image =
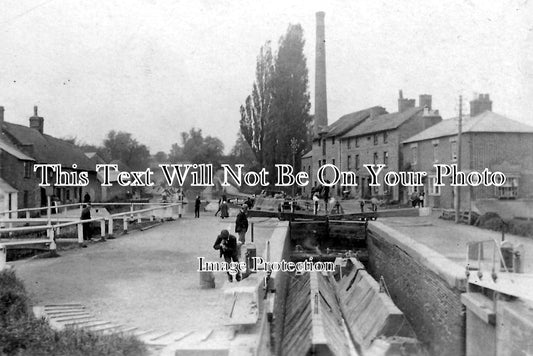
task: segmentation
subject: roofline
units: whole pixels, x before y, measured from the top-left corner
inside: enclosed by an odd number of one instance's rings
[[[504,131],[475,131],[477,130],[472,131],[468,130],[470,131],[464,131],[463,130],[462,135],[469,134],[484,133],[505,134],[516,134],[533,135],[533,131],[529,132]],[[403,144],[419,142],[433,140],[442,138],[458,136],[458,133],[454,133],[456,134],[451,134],[438,136],[434,136],[422,139],[413,140],[407,139],[407,140],[400,142]]]

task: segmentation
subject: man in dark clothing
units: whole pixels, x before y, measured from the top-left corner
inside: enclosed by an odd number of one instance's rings
[[[245,242],[245,236],[248,229],[248,223],[247,214],[248,206],[245,204],[243,204],[241,209],[237,216],[235,226],[235,231],[239,236],[238,241],[242,244],[246,243]]]
[[[91,218],[91,206],[92,205],[88,204],[84,206],[82,210],[80,220],[90,220]],[[83,236],[84,240],[89,240],[91,236],[91,227],[90,222],[87,222],[83,223]]]
[[[249,207],[247,208],[250,209],[253,207],[253,202],[251,198],[249,196],[246,201],[245,200],[245,204]]]
[[[197,196],[195,202],[195,218],[199,218],[200,216],[200,207],[201,205],[200,196]]]
[[[87,204],[91,203],[91,198],[88,192],[86,192],[83,199],[83,203]]]
[[[238,263],[239,261],[237,253],[237,241],[235,236],[229,234],[229,230],[222,230],[220,234],[217,238],[213,247],[215,249],[220,251],[220,257],[224,257],[225,262],[229,264],[232,262]],[[227,273],[229,282],[233,282],[233,278],[232,274],[228,271]],[[236,280],[240,282],[241,278],[239,271],[235,276]]]
[[[325,204],[325,211],[327,215],[328,208],[328,204],[329,198],[330,188],[328,185],[324,185],[322,189],[322,193]],[[324,181],[328,184],[331,182],[328,180]]]

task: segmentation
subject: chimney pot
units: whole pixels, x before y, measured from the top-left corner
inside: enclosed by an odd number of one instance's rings
[[[3,106],[0,106],[0,132],[1,134],[4,124],[4,112],[5,110]]]
[[[38,116],[38,107],[34,105],[34,116],[33,116],[29,118],[30,124],[30,128],[34,128],[42,134],[43,134],[44,130],[44,118]]]

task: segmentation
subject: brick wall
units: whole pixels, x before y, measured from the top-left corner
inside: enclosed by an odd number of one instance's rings
[[[383,276],[392,298],[396,305],[403,311],[416,333],[420,341],[424,343],[432,355],[465,355],[465,323],[464,308],[460,299],[461,290],[453,287],[444,279],[427,266],[420,262],[420,256],[414,256],[412,251],[407,251],[371,230],[368,237],[369,265],[370,271],[374,278],[378,280]]]

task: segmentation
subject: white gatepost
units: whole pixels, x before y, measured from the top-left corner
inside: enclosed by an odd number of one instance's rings
[[[5,245],[0,244],[0,271],[4,269],[6,267],[7,253],[7,249]]]
[[[108,222],[108,233],[111,237],[112,236],[114,232],[113,219],[112,217],[109,217]]]
[[[128,217],[126,216],[124,216],[123,221],[123,233],[126,234],[128,233]]]
[[[78,236],[78,242],[79,244],[83,244],[84,243],[83,228],[83,223],[79,223],[77,224]]]
[[[105,238],[106,233],[105,235],[105,232],[106,228],[105,219],[102,219],[100,223],[101,231],[101,237],[104,238]]]

